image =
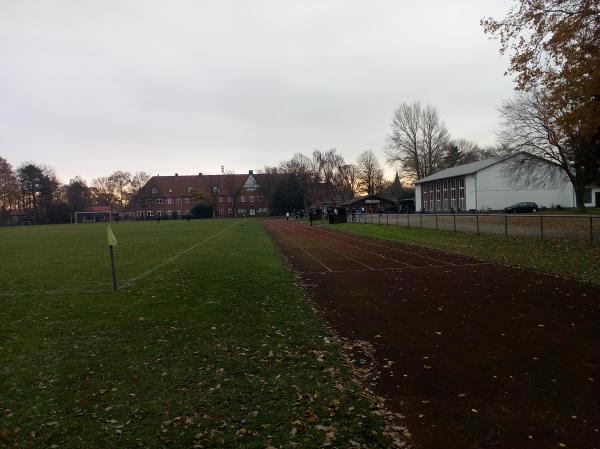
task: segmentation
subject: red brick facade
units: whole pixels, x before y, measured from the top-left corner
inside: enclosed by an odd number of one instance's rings
[[[214,205],[216,217],[251,216],[265,216],[269,214],[268,206],[260,186],[262,174],[254,174],[251,170],[248,174],[199,175],[173,176],[153,176],[132,200],[131,208],[137,217],[155,217],[159,215],[163,217],[174,215],[185,216],[199,203]]]

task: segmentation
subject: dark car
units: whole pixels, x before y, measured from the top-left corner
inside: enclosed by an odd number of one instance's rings
[[[535,213],[539,210],[539,206],[534,202],[519,202],[521,203],[516,203],[508,207],[504,208],[504,213]]]

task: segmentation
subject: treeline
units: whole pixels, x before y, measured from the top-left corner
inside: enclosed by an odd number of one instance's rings
[[[370,150],[360,154],[354,163],[348,163],[336,148],[325,151],[314,150],[310,156],[301,153],[297,153],[277,166],[268,166],[260,171],[262,175],[261,186],[270,209],[276,215],[291,209],[305,209],[309,207],[321,207],[323,203],[336,204],[359,195],[372,194],[379,194],[395,199],[409,198],[415,195],[412,187],[402,185],[400,178],[397,174],[393,180],[385,179],[383,170],[374,152]]]
[[[149,176],[143,172],[132,174],[128,172],[117,171],[108,176],[94,179],[90,186],[80,177],[76,177],[70,180],[68,184],[61,184],[52,168],[44,165],[28,162],[14,169],[6,159],[0,157],[0,225],[9,224],[13,218],[14,214],[26,215],[32,222],[40,224],[62,223],[69,222],[73,212],[84,210],[91,206],[126,207],[131,197],[148,181]]]

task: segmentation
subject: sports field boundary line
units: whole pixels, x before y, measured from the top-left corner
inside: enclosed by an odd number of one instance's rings
[[[479,261],[486,262],[486,260],[475,256],[453,252],[447,250],[439,249],[426,245],[408,242],[401,240],[386,238],[378,236],[372,235],[361,234],[346,230],[336,230],[336,232],[342,233],[346,235],[355,236],[361,236],[371,238],[375,240],[387,242],[391,242],[400,244],[416,248],[422,249],[426,249],[437,252],[453,256],[466,257]],[[323,229],[327,229],[329,232],[333,232],[327,227],[323,227],[322,225],[318,225]],[[357,237],[358,240],[364,240]],[[413,229],[419,229],[418,227]]]
[[[234,221],[234,223],[187,248],[159,264],[132,278],[127,279],[121,282],[118,289],[131,287],[136,282],[146,276],[167,265],[196,248],[202,244],[221,234],[237,224],[239,223]],[[65,289],[43,290],[38,290],[30,292],[22,292],[0,293],[0,297],[6,298],[39,295],[50,295],[64,293],[103,293],[111,291],[113,290],[107,286],[106,288],[98,289]]]
[[[327,238],[327,237],[331,240],[351,247],[357,250],[369,253],[374,255],[394,262],[399,263],[408,267],[414,267],[414,265],[390,257],[373,251],[365,248],[360,247],[344,241],[327,236],[330,234],[336,234],[331,232],[327,234],[321,233],[307,229],[306,232],[314,235]],[[437,264],[442,261],[436,260]]]
[[[333,272],[334,271],[314,256],[306,251],[305,249],[300,246],[294,241],[290,238],[286,237],[281,230],[277,229],[277,225],[268,225],[269,227],[280,234],[281,234],[282,238],[291,241],[293,245],[300,249],[303,252],[322,266],[329,272]]]
[[[370,238],[374,240],[391,242],[410,246],[416,249],[427,249],[448,255],[451,255],[455,257],[468,257],[475,260],[482,260],[474,257],[458,254],[423,246],[403,242],[395,240],[379,238],[375,236],[369,236],[362,234],[357,234],[350,232],[346,232],[343,230],[337,230],[333,231],[327,228],[321,227],[321,228],[325,233],[334,235],[337,234],[341,234],[347,236],[348,238],[395,251],[407,254],[412,256],[431,260],[438,263],[442,262],[447,264],[450,266],[461,266],[458,264],[448,262],[429,256],[385,245],[375,242],[371,242],[364,238],[354,237],[359,236]]]
[[[474,267],[490,265],[497,265],[492,262],[481,262],[483,263],[478,263],[458,265],[441,265],[419,266],[393,267],[379,268],[375,268],[371,270],[358,269],[336,270],[330,272],[314,271],[304,271],[303,274],[321,274],[354,273],[360,272],[369,273],[375,271],[409,271],[418,270],[437,269],[441,268],[454,270],[455,269],[463,267]]]
[[[318,242],[315,238],[310,236],[311,232],[300,227],[296,226],[290,226],[290,229],[297,234],[302,235],[295,231],[294,227],[297,229],[301,229],[306,232],[304,234],[305,237],[315,244],[335,253],[343,257],[367,268],[370,270],[376,269],[370,266],[339,251]],[[318,235],[320,234],[315,234]]]
[[[204,243],[214,238],[223,233],[239,223],[237,221],[223,229],[211,235],[182,251],[172,256],[159,264],[132,278],[127,279],[123,281],[121,285],[126,288],[131,286],[141,279],[151,274],[157,270],[171,263],[176,260],[180,257],[192,251]]]

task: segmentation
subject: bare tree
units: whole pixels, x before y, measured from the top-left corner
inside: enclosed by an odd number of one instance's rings
[[[351,198],[355,197],[359,189],[358,181],[359,175],[358,167],[354,164],[345,164],[341,170],[342,175],[343,179],[343,191],[348,192],[348,196]]]
[[[4,225],[6,217],[9,215],[11,210],[18,208],[19,196],[19,188],[16,175],[12,168],[11,164],[4,158],[0,157],[0,224]]]
[[[128,192],[129,199],[135,196],[139,191],[150,179],[150,175],[142,171],[138,171],[131,177],[129,193]]]
[[[360,154],[357,160],[358,176],[358,186],[369,195],[375,194],[383,178],[383,172],[375,155],[371,149]]]
[[[444,149],[449,139],[449,134],[435,106],[428,105],[423,108],[419,101],[411,104],[403,103],[397,108],[394,114],[391,126],[391,133],[387,136],[388,145],[386,149],[387,162],[391,164],[399,164],[404,176],[415,179],[420,179],[438,171],[443,161]]]
[[[578,209],[585,209],[584,198],[586,185],[594,181],[600,169],[600,160],[595,150],[595,145],[582,135],[577,127],[566,127],[565,122],[560,119],[562,113],[546,102],[545,95],[537,91],[527,93],[521,92],[512,100],[506,101],[500,110],[503,121],[499,136],[501,144],[512,153],[524,151],[520,156],[507,160],[505,174],[513,183],[532,186],[544,186],[554,184],[560,180],[569,180],[573,186]]]
[[[281,181],[281,175],[279,167],[270,166],[266,166],[261,170],[259,172],[261,176],[259,183],[269,210],[269,214],[271,214],[273,209],[273,204],[274,198]]]
[[[233,211],[234,217],[237,217],[237,198],[241,190],[242,185],[238,183],[237,177],[233,171],[228,170],[225,172],[224,185],[225,189],[227,193],[232,199],[231,206]]]
[[[289,161],[284,162],[282,167],[284,171],[294,176],[302,192],[303,203],[305,209],[308,209],[308,199],[311,183],[314,177],[313,162],[310,158],[300,153],[296,153]]]

